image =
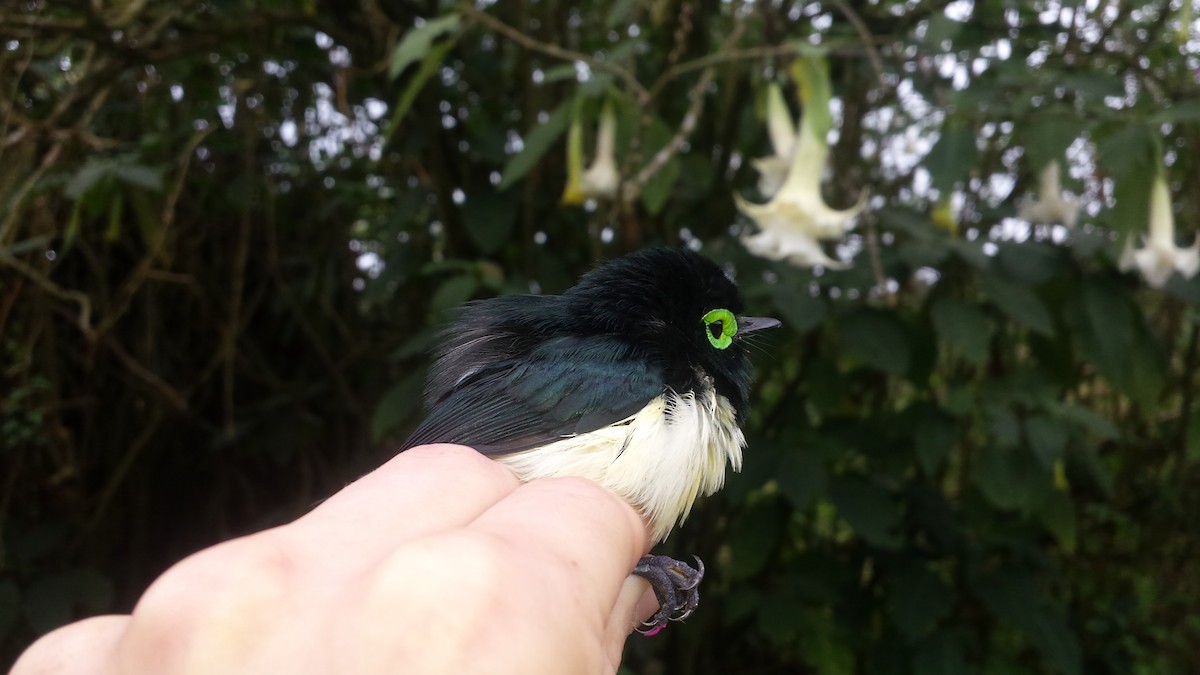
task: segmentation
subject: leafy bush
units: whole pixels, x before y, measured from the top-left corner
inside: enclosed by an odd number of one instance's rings
[[[624,667],[628,673],[1159,673],[1196,671],[1200,624],[1197,527],[1200,432],[1194,424],[1200,280],[1176,273],[1156,289],[1121,255],[1127,242],[1140,246],[1157,177],[1163,177],[1185,240],[1196,230],[1200,39],[1190,3],[949,2],[803,3],[499,3],[492,7],[384,2],[328,8],[303,0],[253,3],[26,3],[0,20],[0,154],[0,659],[7,663],[38,634],[86,614],[128,610],[145,585],[174,560],[218,540],[285,521],[384,459],[416,421],[427,352],[446,310],[472,298],[515,292],[560,292],[595,261],[647,244],[694,245],[729,267],[757,312],[781,316],[786,327],[756,345],[757,382],[745,469],[668,540],[666,552],[699,553],[710,562],[701,611],[654,640],[630,640]],[[766,91],[775,83],[793,113],[824,114],[790,73],[798,56],[829,63],[833,136],[823,199],[840,208],[868,194],[854,230],[823,249],[834,264],[814,270],[751,255],[740,241],[755,230],[733,200],[764,201],[750,159],[770,155]],[[604,109],[613,113],[620,191],[561,198],[566,177],[582,171]],[[1053,161],[1078,212],[1047,223],[1031,207],[1062,196],[1045,181]]]

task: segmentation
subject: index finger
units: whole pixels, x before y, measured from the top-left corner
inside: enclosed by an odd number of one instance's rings
[[[435,444],[408,449],[334,495],[301,518],[272,532],[315,559],[330,558],[330,562],[344,573],[349,560],[356,566],[368,567],[389,555],[395,547],[411,539],[467,525],[518,487],[519,482],[510,470],[464,445]]]

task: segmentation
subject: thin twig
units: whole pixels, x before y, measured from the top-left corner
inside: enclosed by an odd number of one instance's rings
[[[9,200],[9,208],[3,223],[0,223],[0,248],[16,237],[16,223],[22,212],[25,200],[33,188],[37,184],[48,169],[59,159],[63,146],[63,141],[58,141],[44,154],[40,164],[24,181]]]
[[[166,243],[169,232],[174,222],[176,205],[182,193],[192,157],[197,147],[218,126],[210,125],[193,135],[181,154],[179,162],[180,169],[163,209],[158,237],[151,250],[143,257],[118,294],[115,309],[106,315],[97,330],[101,333],[106,333],[127,310],[134,296],[147,277],[155,260],[159,258]]]
[[[756,60],[784,56],[795,56],[804,53],[809,48],[796,41],[783,44],[725,50],[693,59],[672,67],[664,72],[649,89],[649,99],[657,97],[670,82],[691,72],[719,64],[741,60]],[[850,56],[859,52],[858,41],[840,43],[831,41],[821,45],[822,51],[830,54]],[[882,38],[874,41],[883,42]]]
[[[875,74],[879,87],[888,88],[883,62],[876,45],[877,39],[856,11],[843,0],[835,0],[835,4],[855,29],[861,40]],[[888,288],[882,266],[877,224],[873,214],[868,214],[862,219],[865,226],[864,239],[870,265],[876,286],[885,296],[888,307],[895,307],[897,300],[896,294]],[[893,120],[900,117],[896,115]]]
[[[12,255],[7,249],[0,248],[0,263],[17,271],[33,282],[44,291],[57,299],[78,304],[79,308],[79,313],[76,319],[76,323],[82,333],[90,340],[96,335],[90,323],[91,311],[90,299],[84,293],[74,290],[65,289],[55,283],[35,268]]]
[[[9,125],[13,116],[18,115],[12,102],[16,99],[21,82],[31,63],[34,55],[33,41],[26,41],[28,45],[23,63],[17,69],[13,77],[11,90],[0,100],[0,137],[7,138]],[[0,145],[0,151],[4,146]],[[1,65],[4,60],[0,60]],[[0,152],[0,157],[4,153]],[[17,130],[22,132],[24,129]]]
[[[672,139],[657,152],[646,166],[641,169],[635,177],[621,188],[622,199],[627,206],[634,201],[649,182],[675,156],[690,137],[697,125],[703,109],[704,96],[715,75],[715,65],[706,69],[688,94],[690,105]],[[737,20],[722,50],[731,49],[740,39],[745,28],[744,21]]]
[[[115,340],[104,336],[103,341],[105,346],[129,372],[141,380],[157,393],[174,409],[179,412],[186,412],[189,406],[185,396],[136,359]]]
[[[679,24],[674,35],[674,44],[669,55],[666,63],[669,68],[675,66],[680,60],[687,46],[687,38],[693,28],[692,14],[695,10],[693,3],[686,2],[681,5],[678,18]]]
[[[877,76],[880,86],[886,86],[885,73],[881,56],[875,46],[876,39],[860,16],[843,0],[835,0],[835,4],[846,17],[858,33],[867,52],[867,56]]]
[[[562,60],[584,62],[594,71],[607,72],[621,79],[634,93],[640,105],[645,105],[650,99],[649,93],[631,72],[620,66],[610,62],[598,60],[586,54],[563,48],[556,45],[540,41],[467,4],[457,5],[461,11],[475,20],[504,35],[513,41],[527,48]]]

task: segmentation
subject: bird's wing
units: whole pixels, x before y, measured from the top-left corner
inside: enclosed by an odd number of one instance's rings
[[[460,381],[432,405],[427,417],[401,449],[428,443],[444,442],[468,445],[487,455],[504,455],[537,447],[570,435],[590,432],[631,416],[664,391],[663,374],[647,362],[634,356],[626,343],[610,337],[571,337],[549,340],[522,357],[494,363]]]

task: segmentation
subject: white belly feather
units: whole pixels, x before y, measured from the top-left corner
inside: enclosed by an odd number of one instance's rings
[[[650,525],[653,540],[664,540],[677,521],[685,519],[698,496],[708,496],[720,489],[724,483],[726,461],[735,472],[740,470],[745,442],[732,407],[725,398],[709,389],[698,394],[669,392],[656,398],[634,415],[612,425],[589,433],[566,437],[544,446],[497,459],[512,469],[523,480],[559,476],[579,476],[589,479],[614,492],[639,509]]]

